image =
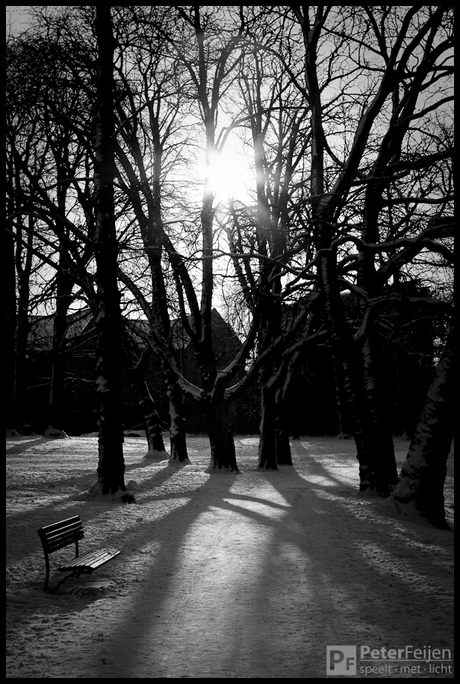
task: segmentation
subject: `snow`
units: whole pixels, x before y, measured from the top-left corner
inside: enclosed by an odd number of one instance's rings
[[[7,437],[7,554],[7,678],[20,678],[294,677],[325,678],[327,645],[354,645],[358,647],[358,677],[413,677],[396,669],[401,662],[360,662],[360,647],[375,649],[453,649],[453,533],[395,516],[386,500],[364,496],[357,491],[357,464],[353,441],[307,437],[292,441],[294,467],[284,466],[276,473],[257,470],[257,437],[236,437],[238,474],[206,474],[211,454],[207,437],[188,437],[189,464],[182,466],[144,458],[147,443],[143,437],[125,436],[126,481],[137,502],[123,505],[85,500],[83,495],[95,481],[98,456],[96,436],[52,439],[11,435]],[[81,552],[114,546],[122,553],[91,576],[66,580],[55,594],[43,592],[45,565],[37,528],[78,513],[86,529]],[[418,678],[452,678],[452,662],[431,673],[425,662],[416,663]],[[448,523],[453,526],[453,456],[451,452],[445,491]],[[399,468],[405,458],[409,442],[399,439],[395,441]],[[72,555],[71,547],[51,556],[53,566]],[[51,587],[62,577],[51,571]],[[377,667],[371,675],[359,668]]]

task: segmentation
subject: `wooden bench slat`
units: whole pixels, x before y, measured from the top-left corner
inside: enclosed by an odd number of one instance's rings
[[[40,531],[41,531],[42,535],[48,538],[51,538],[65,532],[69,532],[73,530],[83,529],[83,526],[79,516],[74,516],[74,517],[63,520],[57,523],[42,527]]]
[[[54,538],[50,540],[45,540],[44,545],[48,550],[48,552],[53,552],[71,544],[84,538],[84,534],[77,531],[69,534],[65,534],[60,537]]]
[[[55,523],[50,524],[41,528],[43,531],[48,532],[58,529],[62,529],[68,526],[72,525],[76,525],[82,528],[82,523],[80,518],[77,514],[77,516],[73,516],[62,520]]]
[[[93,570],[114,558],[121,553],[116,550],[103,549],[101,550],[93,551],[77,557],[65,565],[58,568],[59,571],[66,571],[74,569],[82,569],[87,568]]]
[[[43,527],[38,530],[45,554],[46,576],[44,590],[48,589],[50,569],[49,558],[49,554],[54,552],[71,544],[75,544],[75,558],[66,564],[58,568],[59,571],[71,571],[73,576],[78,576],[82,573],[91,573],[96,569],[119,555],[120,551],[113,549],[104,549],[92,551],[79,556],[78,541],[84,538],[84,532],[83,525],[79,516],[73,516],[71,517]],[[66,578],[65,578],[52,590],[54,591]]]
[[[42,532],[42,536],[47,540],[51,542],[52,540],[60,538],[62,536],[69,536],[77,534],[83,533],[83,529],[82,525],[77,526],[76,524],[71,526],[66,526],[65,528],[54,530],[49,532],[45,531]]]
[[[84,538],[83,525],[78,515],[73,517],[42,527],[38,532],[45,550],[49,553],[56,551],[68,545]]]

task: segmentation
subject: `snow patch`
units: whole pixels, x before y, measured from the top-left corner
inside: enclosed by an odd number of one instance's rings
[[[6,678],[157,678],[324,678],[326,644],[339,643],[402,649],[405,645],[453,648],[454,534],[389,513],[390,499],[364,497],[359,491],[358,465],[353,441],[308,437],[308,451],[298,442],[292,444],[293,464],[277,471],[257,471],[257,437],[235,437],[240,476],[216,478],[204,473],[209,465],[209,438],[188,436],[187,446],[192,464],[185,468],[170,468],[143,461],[146,445],[137,438],[126,437],[123,447],[128,476],[140,487],[136,506],[100,505],[100,500],[76,502],[72,495],[86,488],[86,497],[97,467],[98,435],[55,441],[40,437],[8,437],[6,460],[6,645]],[[79,514],[86,529],[80,552],[115,547],[122,554],[92,574],[66,580],[55,595],[43,591],[45,564],[37,528]],[[445,493],[447,520],[453,527],[453,451],[448,460]],[[51,555],[51,583],[63,578],[55,569],[69,553],[68,548]],[[408,446],[399,439],[395,442],[398,464],[403,463]],[[337,481],[339,487],[323,486],[321,477]],[[423,678],[450,678],[425,672]],[[378,678],[402,678],[399,673]]]

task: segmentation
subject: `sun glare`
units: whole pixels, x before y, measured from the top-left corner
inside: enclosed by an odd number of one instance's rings
[[[207,169],[208,187],[213,193],[217,202],[221,203],[225,203],[232,199],[246,203],[250,202],[251,192],[253,185],[253,174],[250,168],[248,157],[242,152],[238,152],[235,148],[227,147],[218,154],[214,154],[211,159]]]

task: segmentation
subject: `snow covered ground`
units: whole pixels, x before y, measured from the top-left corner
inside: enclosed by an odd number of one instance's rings
[[[126,482],[135,481],[136,504],[114,504],[80,500],[94,481],[97,464],[97,438],[93,436],[58,439],[7,436],[7,546],[7,678],[155,678],[159,677],[286,678],[326,678],[326,646],[357,646],[357,678],[453,678],[453,663],[446,657],[453,648],[453,534],[393,516],[386,501],[358,494],[354,442],[329,438],[303,438],[292,442],[294,467],[283,467],[277,472],[257,471],[257,438],[245,436],[235,440],[240,474],[209,475],[204,472],[209,463],[209,446],[206,437],[189,437],[190,465],[180,467],[145,459],[146,443],[142,437],[125,437]],[[43,592],[45,565],[37,528],[78,513],[87,529],[82,551],[113,545],[122,554],[89,577],[67,580],[55,594]],[[445,493],[448,523],[453,524],[453,456],[451,452]],[[404,461],[409,443],[396,439],[398,466]],[[71,547],[51,557],[57,561],[72,554]],[[51,582],[61,579],[54,571]],[[431,666],[424,661],[431,652]],[[340,660],[340,648],[332,657]],[[345,658],[336,668],[345,667]]]

